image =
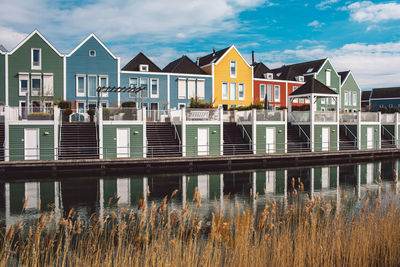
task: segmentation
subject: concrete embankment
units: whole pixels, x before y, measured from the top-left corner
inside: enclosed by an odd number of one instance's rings
[[[368,161],[389,158],[400,157],[400,149],[381,149],[379,150],[320,152],[293,153],[287,154],[251,155],[221,156],[183,157],[148,158],[140,159],[94,159],[86,160],[82,159],[72,160],[42,161],[24,161],[0,162],[0,177],[7,180],[23,176],[24,178],[35,177],[47,178],[69,177],[85,175],[112,175],[120,173],[139,174],[180,173],[208,171],[220,171],[246,169],[255,169],[306,166],[324,165]]]

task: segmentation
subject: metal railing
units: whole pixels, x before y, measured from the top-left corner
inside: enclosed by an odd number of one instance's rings
[[[63,120],[63,121],[74,122],[93,122],[96,120],[96,116],[95,115],[91,116],[87,113],[86,109],[82,109],[78,108],[79,109],[61,109],[60,112],[61,112],[60,115]],[[70,115],[69,112],[72,112]]]
[[[8,107],[9,111],[9,120],[11,121],[32,120],[32,121],[39,120],[43,121],[44,120],[54,120],[54,109],[49,107],[34,107],[32,106],[28,108],[22,107]]]
[[[252,110],[247,110],[243,111],[237,111],[236,113],[234,112],[236,122],[240,121],[241,123],[246,122],[251,122],[253,118],[252,117]]]
[[[285,121],[285,114],[283,110],[278,111],[264,110],[256,110],[256,121]]]
[[[223,122],[235,122],[235,120],[234,111],[223,111]]]
[[[219,111],[218,109],[191,109],[187,108],[186,111],[186,120],[189,121],[218,121],[220,120]]]
[[[249,144],[245,144],[247,145],[251,148],[253,143],[252,139],[248,133],[239,116],[237,119],[237,125],[241,126],[242,132],[242,136],[245,140],[246,137]]]
[[[103,121],[142,121],[143,119],[143,112],[141,109],[131,108],[103,108],[102,110]]]
[[[171,122],[175,123],[182,122],[182,110],[169,110],[169,117]]]
[[[382,125],[382,130],[383,128],[382,135],[383,137],[385,134],[386,133],[389,135],[391,143],[393,144],[396,142],[394,142],[396,138],[395,137],[387,128],[386,130],[386,127]]]
[[[178,139],[179,147],[179,152],[182,152],[181,147],[182,149],[182,144],[181,139],[179,133],[177,129],[177,127],[174,121],[171,121],[172,126],[173,124],[174,130],[174,138],[177,139]]]
[[[345,125],[343,125],[345,129],[345,133],[347,136],[347,133],[351,133],[350,134],[353,138],[353,139],[356,143],[358,140],[358,139],[352,131]]]
[[[169,121],[169,114],[168,110],[146,110],[146,117],[147,121],[160,122],[165,122]]]

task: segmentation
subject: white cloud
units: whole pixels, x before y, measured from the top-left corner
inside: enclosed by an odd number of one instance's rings
[[[326,23],[322,23],[317,20],[315,20],[311,22],[308,24],[308,26],[313,27],[316,29],[323,27],[325,24]]]
[[[17,32],[10,28],[5,27],[0,25],[0,44],[2,44],[6,49],[10,51],[20,42],[26,37],[26,34]]]
[[[332,7],[331,6],[331,5],[341,0],[325,0],[316,5],[316,8],[321,9],[319,10],[324,10]]]
[[[376,4],[370,1],[363,1],[361,2],[356,2],[348,5],[346,9],[350,11],[350,16],[352,20],[360,23],[363,22],[372,22],[374,23],[391,20],[400,20],[400,4],[393,2],[388,3]]]

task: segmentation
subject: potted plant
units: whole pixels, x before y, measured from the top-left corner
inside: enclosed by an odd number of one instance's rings
[[[69,121],[69,116],[74,112],[69,108],[65,108],[63,112],[63,121]]]
[[[103,120],[109,120],[110,116],[110,109],[106,108],[103,108]]]
[[[90,118],[90,122],[93,122],[94,121],[95,111],[94,109],[89,109],[87,112]]]

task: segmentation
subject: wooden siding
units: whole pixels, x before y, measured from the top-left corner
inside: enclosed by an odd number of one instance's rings
[[[189,156],[196,156],[197,154],[197,144],[198,146],[197,139],[198,129],[201,128],[208,128],[209,130],[209,155],[220,155],[220,151],[221,147],[220,142],[220,126],[218,125],[186,125],[186,155]],[[215,131],[215,133],[212,132]]]
[[[266,128],[275,128],[276,134],[275,138],[276,142],[276,153],[284,153],[285,151],[285,125],[257,125],[256,130],[256,138],[257,136],[256,145],[256,154],[261,154],[266,153]]]
[[[143,158],[143,125],[103,125],[103,154],[105,159],[110,158],[117,158],[116,152],[117,152],[116,148],[117,142],[116,138],[117,138],[116,134],[117,128],[130,128],[130,158]],[[133,134],[136,130],[139,134]]]

